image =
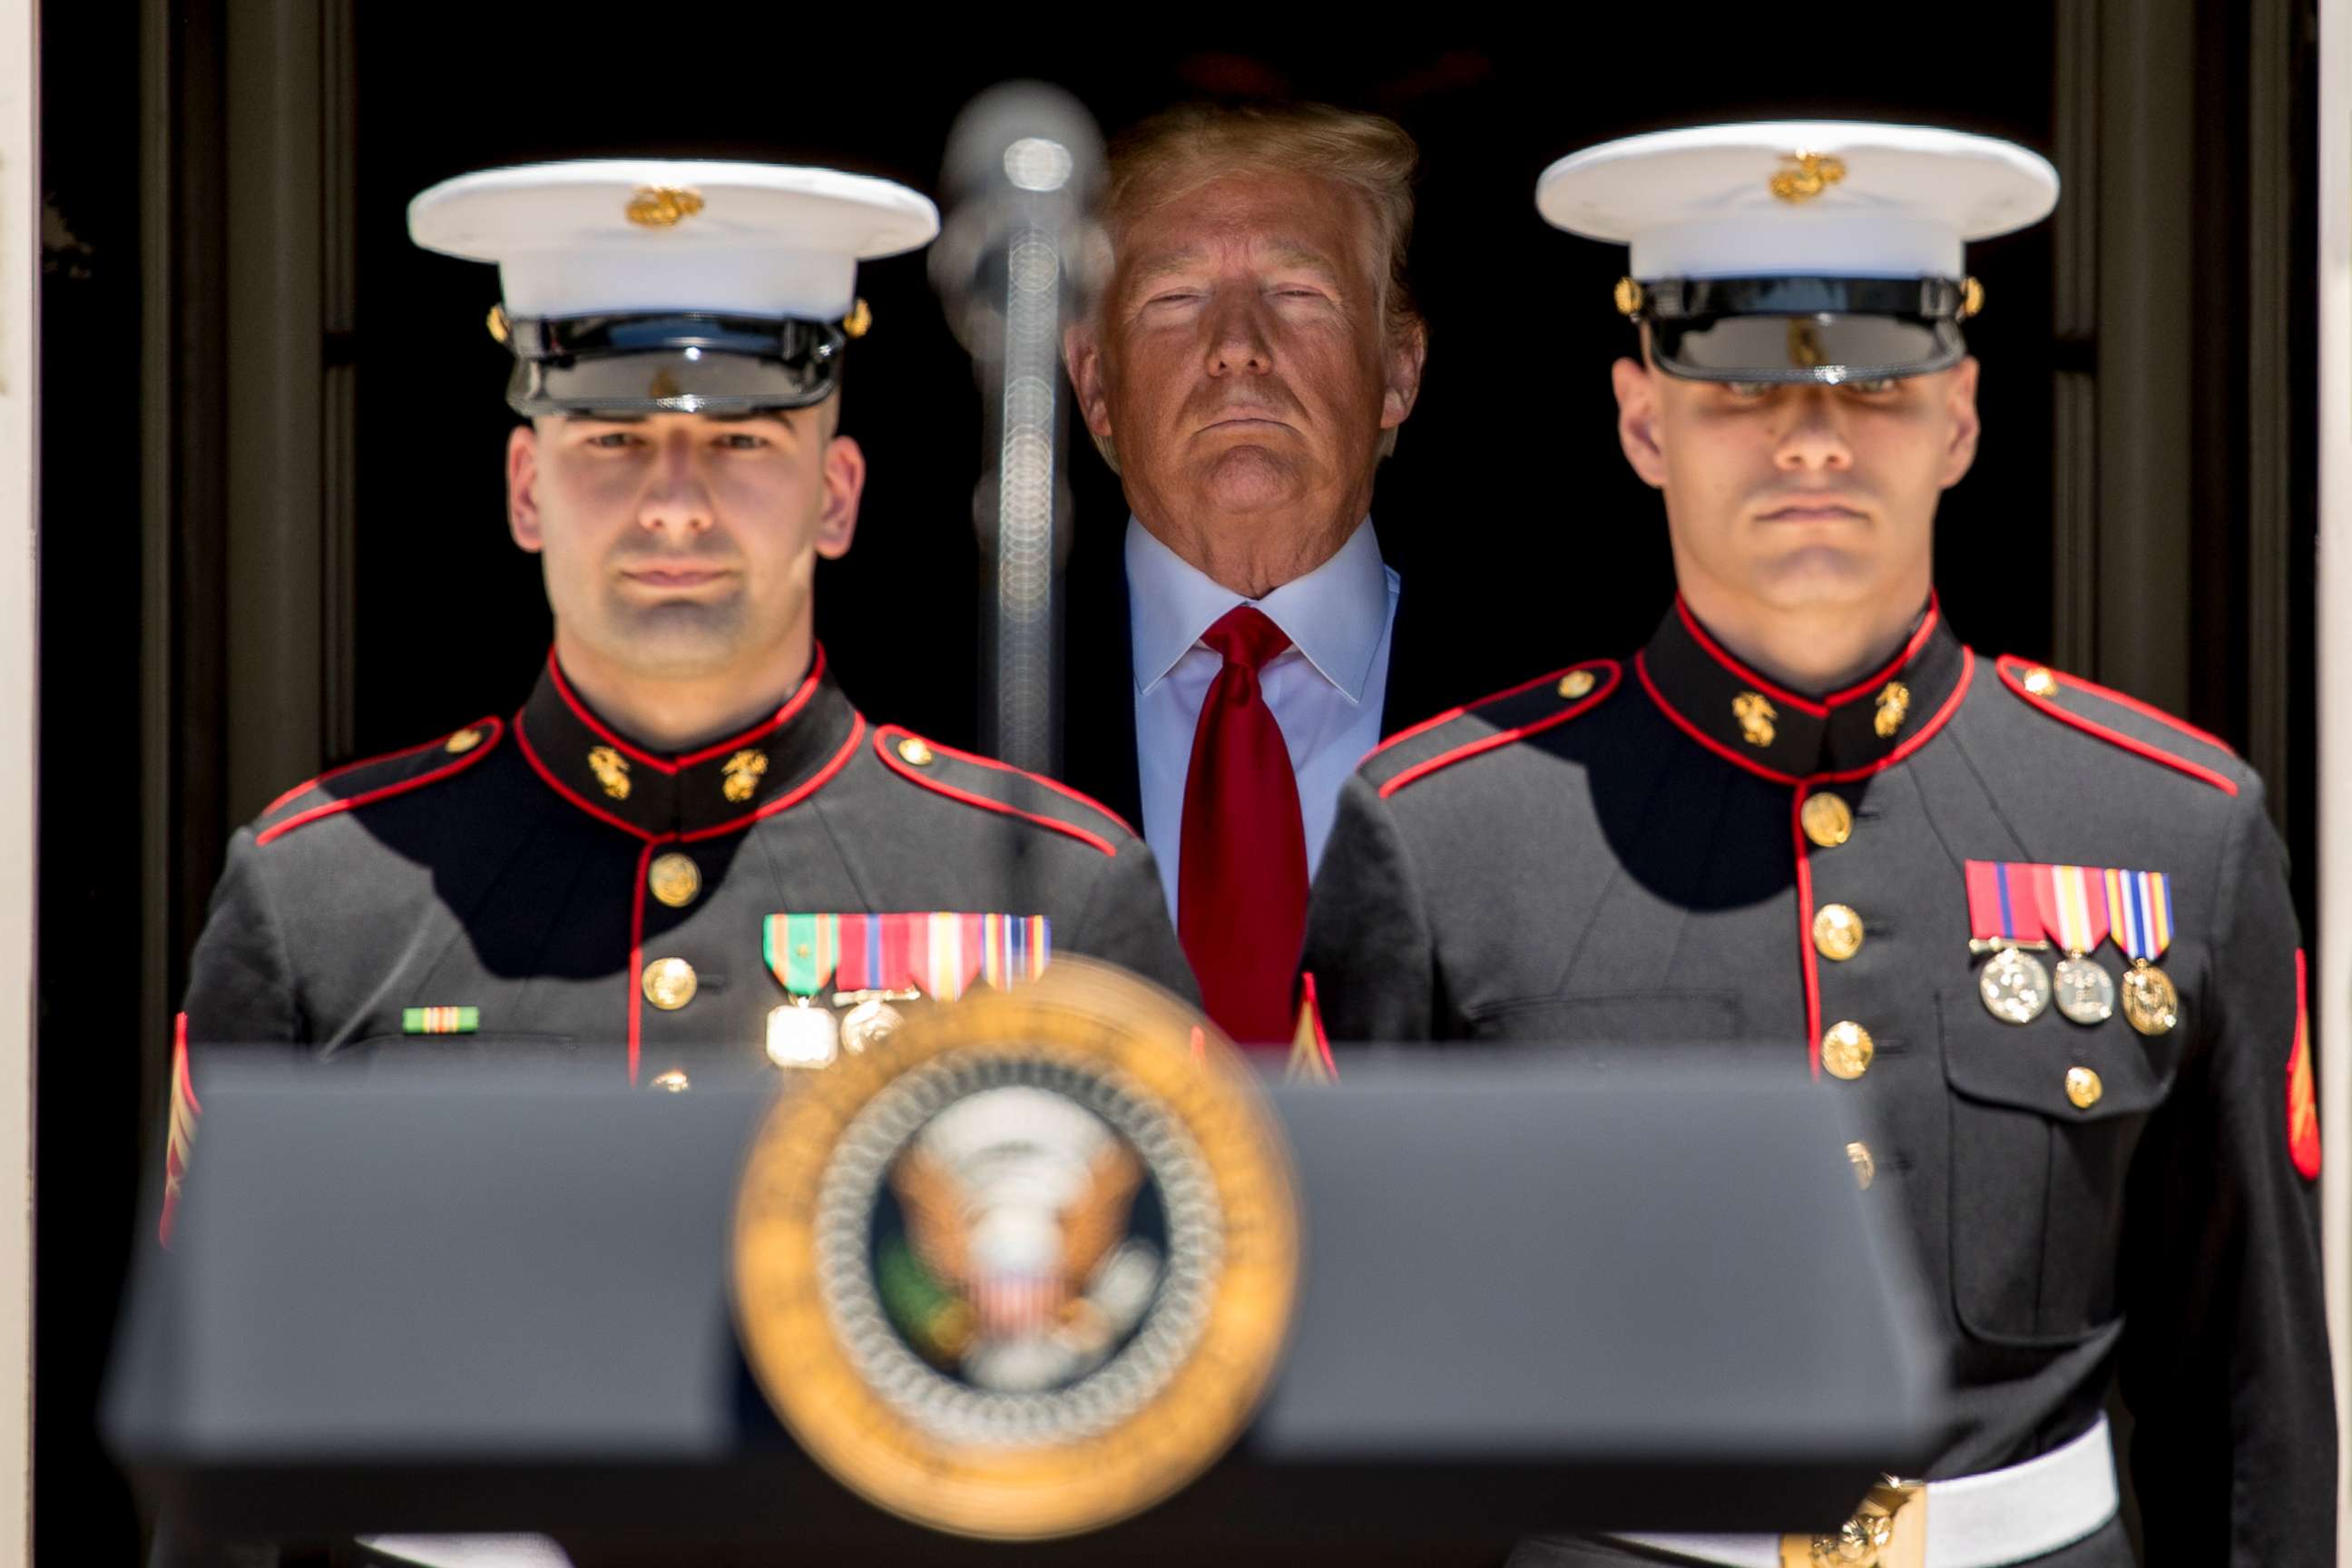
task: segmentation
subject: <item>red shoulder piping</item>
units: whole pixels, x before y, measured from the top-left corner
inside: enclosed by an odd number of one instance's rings
[[[472,767],[493,751],[506,733],[506,724],[495,716],[486,716],[468,727],[488,731],[483,742],[444,765],[410,778],[316,806],[294,815],[257,834],[257,846],[265,846],[301,826],[433,784]],[[417,754],[428,747],[415,747],[388,755],[394,757]],[[446,738],[431,744],[446,745]]]
[[[1532,722],[1496,731],[1402,770],[1378,787],[1383,800],[1408,784],[1455,763],[1523,739],[1565,722],[1591,710],[1611,696],[1622,682],[1622,665],[1612,659],[1595,659],[1561,668],[1461,708],[1454,709],[1391,737],[1371,753],[1494,702],[1547,684],[1555,684],[1569,673],[1580,669],[1602,673],[1601,683],[1584,698]]]
[[[310,791],[334,778],[373,764],[404,758],[445,746],[449,737],[460,731],[453,731],[441,736],[407,747],[339,765],[288,790],[268,803],[258,815],[266,817]]]
[[[876,729],[874,743],[877,755],[894,773],[933,792],[989,811],[1009,816],[1059,832],[1090,845],[1107,856],[1117,857],[1117,847],[1108,840],[1086,829],[1049,817],[1026,812],[1010,805],[955,788],[922,773],[900,760],[889,740],[892,735],[919,739],[903,726],[885,725]],[[1014,773],[1095,808],[1132,834],[1118,816],[1076,791],[1002,763],[926,740],[922,742],[937,752],[995,771]]]
[[[2219,772],[2159,749],[2034,695],[2026,689],[2020,672],[2027,668],[2045,668],[2014,655],[2002,655],[1995,661],[2000,681],[2031,708],[2127,752],[2171,768],[2235,796],[2239,793],[2236,783]],[[2053,669],[2051,673],[2062,689],[2087,690],[2234,755],[2226,742],[2137,700]]]

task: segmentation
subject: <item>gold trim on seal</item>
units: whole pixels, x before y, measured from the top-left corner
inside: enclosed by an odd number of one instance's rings
[[[784,1426],[820,1466],[877,1506],[929,1528],[992,1540],[1041,1540],[1094,1530],[1145,1510],[1191,1482],[1241,1435],[1276,1368],[1297,1298],[1299,1222],[1290,1161],[1250,1068],[1193,1011],[1151,985],[1107,966],[1059,955],[1041,980],[1006,993],[988,988],[908,1017],[894,1033],[799,1081],[773,1107],[752,1146],[736,1194],[730,1291],[745,1359]],[[817,1250],[825,1177],[870,1107],[917,1070],[998,1064],[1103,1078],[1171,1120],[1197,1148],[1202,1178],[1219,1212],[1220,1254],[1193,1347],[1160,1388],[1105,1430],[1000,1447],[940,1436],[870,1384],[834,1320]],[[1213,1042],[1196,1058],[1194,1038]]]

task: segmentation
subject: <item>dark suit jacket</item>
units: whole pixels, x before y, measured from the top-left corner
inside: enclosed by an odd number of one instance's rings
[[[1139,834],[1142,830],[1135,721],[1132,649],[1123,545],[1127,521],[1080,527],[1066,578],[1063,780],[1119,814]],[[1385,736],[1480,693],[1458,689],[1428,657],[1417,630],[1424,620],[1409,577],[1402,584],[1391,637],[1381,732]]]

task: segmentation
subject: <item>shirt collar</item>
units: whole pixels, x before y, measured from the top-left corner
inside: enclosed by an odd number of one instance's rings
[[[591,710],[567,680],[552,650],[516,728],[523,754],[546,784],[581,809],[646,839],[707,837],[746,827],[755,819],[795,804],[832,777],[856,742],[864,722],[829,675],[821,646],[806,678],[773,715],[739,734],[687,753],[663,756],[631,741]]]
[[[1335,554],[1312,571],[1253,602],[1212,580],[1131,518],[1124,542],[1134,672],[1138,693],[1150,690],[1224,614],[1239,604],[1253,603],[1280,627],[1308,662],[1351,702],[1360,702],[1389,620],[1391,584],[1373,527],[1366,517]]]
[[[1867,773],[1907,756],[1944,725],[1969,683],[1973,659],[1947,626],[1934,595],[1902,648],[1884,668],[1838,691],[1818,699],[1786,689],[1742,663],[1706,630],[1680,598],[1636,661],[1640,680],[1679,727],[1711,751],[1748,770],[1785,783]]]

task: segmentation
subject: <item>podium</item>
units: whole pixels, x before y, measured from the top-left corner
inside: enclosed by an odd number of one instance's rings
[[[838,1484],[793,1445],[744,1368],[728,1295],[731,1207],[746,1147],[777,1090],[775,1072],[714,1058],[669,1094],[497,1069],[214,1068],[172,1250],[142,1242],[101,1414],[111,1447],[152,1503],[196,1531],[303,1542],[385,1531],[545,1531],[580,1563],[1105,1563],[1496,1562],[1518,1536],[1580,1530],[1832,1530],[1882,1471],[1916,1472],[1942,1436],[1940,1400],[1895,1213],[1854,1181],[1839,1104],[1817,1085],[1721,1061],[1685,1073],[1456,1052],[1345,1056],[1339,1085],[1267,1086],[1295,1163],[1303,1225],[1297,1302],[1280,1370],[1239,1441],[1192,1485],[1138,1516],[1076,1539],[1004,1545],[946,1535],[892,1517]]]

